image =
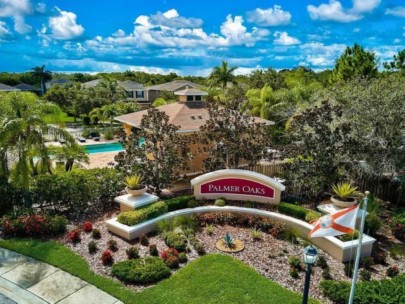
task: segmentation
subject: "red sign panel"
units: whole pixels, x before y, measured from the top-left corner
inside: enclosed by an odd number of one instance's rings
[[[201,194],[217,194],[219,193],[230,194],[247,195],[274,198],[274,189],[254,181],[247,180],[239,178],[228,178],[224,179],[221,179],[209,182],[201,185]]]

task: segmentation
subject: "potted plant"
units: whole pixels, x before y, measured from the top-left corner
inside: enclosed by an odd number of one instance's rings
[[[128,194],[130,194],[134,196],[138,196],[146,192],[147,188],[144,184],[141,184],[142,178],[142,176],[138,174],[133,174],[135,175],[127,176],[125,179],[125,183],[126,187],[125,189]]]
[[[354,186],[349,182],[342,182],[331,186],[335,195],[332,195],[331,200],[336,206],[343,207],[349,207],[354,205],[358,202],[357,201],[355,197],[357,189],[358,188]]]

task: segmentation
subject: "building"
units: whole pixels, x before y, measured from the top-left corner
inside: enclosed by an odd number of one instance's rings
[[[127,81],[117,81],[117,85],[124,89],[126,92],[127,96],[129,100],[135,101],[135,100],[140,103],[144,103],[147,102],[145,98],[146,94],[144,88],[142,84],[129,80],[125,80]],[[102,81],[104,79],[96,79],[91,81],[83,83],[82,87],[87,89],[90,88],[98,86]]]
[[[201,86],[197,84],[190,81],[184,80],[175,80],[173,81],[148,87],[144,90],[146,91],[145,99],[147,103],[152,104],[157,98],[161,97],[162,92],[165,91],[174,93],[183,90],[187,88],[192,88],[197,89],[201,87]]]
[[[51,87],[55,85],[59,85],[61,86],[67,84],[71,82],[72,81],[66,78],[62,78],[60,79],[52,80],[45,83],[45,86],[46,90],[50,89]]]
[[[15,86],[13,87],[22,91],[28,92],[32,92],[38,94],[40,93],[40,89],[39,89],[35,87],[24,83],[21,83]]]
[[[8,92],[21,91],[20,89],[4,84],[0,83],[0,91],[4,92]]]
[[[179,96],[178,102],[157,107],[161,111],[165,112],[169,117],[169,121],[170,123],[179,127],[178,133],[187,136],[200,131],[200,127],[204,125],[209,118],[209,113],[204,102],[204,97],[208,95],[207,93],[198,89],[188,87],[174,92],[175,95]],[[128,135],[132,132],[132,128],[140,128],[140,124],[143,117],[148,114],[146,110],[135,112],[116,117],[115,120],[122,123],[125,131]],[[199,152],[201,145],[197,144],[190,144],[189,147],[195,156],[192,161],[188,164],[189,170],[187,173],[201,173],[204,159],[207,157]],[[266,123],[268,125],[274,124],[273,122],[255,117],[256,122]]]

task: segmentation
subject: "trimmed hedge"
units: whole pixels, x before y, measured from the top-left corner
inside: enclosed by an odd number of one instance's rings
[[[167,204],[168,210],[169,212],[178,210],[188,208],[188,202],[195,199],[193,195],[187,195],[185,196],[181,196],[165,200],[166,206]]]
[[[393,279],[385,279],[378,281],[376,280],[360,282],[357,284],[354,302],[357,304],[390,304],[405,303],[405,273]],[[327,297],[335,303],[340,304],[344,304],[348,301],[351,286],[348,282],[325,280],[320,283],[321,288],[326,297]]]
[[[163,260],[157,257],[147,257],[144,259],[133,259],[115,263],[112,267],[112,274],[120,280],[129,283],[143,284],[148,283],[154,283],[166,278],[171,275],[171,271],[166,265]]]
[[[321,213],[303,207],[295,204],[281,202],[281,203],[278,204],[278,211],[281,213],[292,216],[296,218],[310,222],[320,217]]]
[[[178,233],[174,232],[168,232],[166,233],[165,234],[165,242],[168,247],[171,247],[177,250],[178,251],[185,251],[186,249],[186,240],[184,236]]]
[[[157,217],[168,212],[168,208],[165,202],[157,202],[147,207],[145,207],[137,210],[120,213],[118,216],[118,222],[130,226],[132,226],[153,218]]]

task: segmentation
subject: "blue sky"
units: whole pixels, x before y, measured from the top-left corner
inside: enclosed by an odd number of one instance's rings
[[[272,67],[277,69],[290,68],[301,65],[317,70],[333,67],[335,61],[346,47],[357,42],[376,53],[380,63],[391,59],[396,52],[405,48],[405,0],[284,0],[273,1],[253,0],[204,0],[200,1],[170,0],[38,0],[0,0],[0,71],[26,71],[35,66],[46,64],[48,70],[70,72],[91,72],[137,70],[162,73],[175,72],[184,75],[207,75],[214,66],[225,60],[239,67],[238,73],[247,73],[253,69]]]

